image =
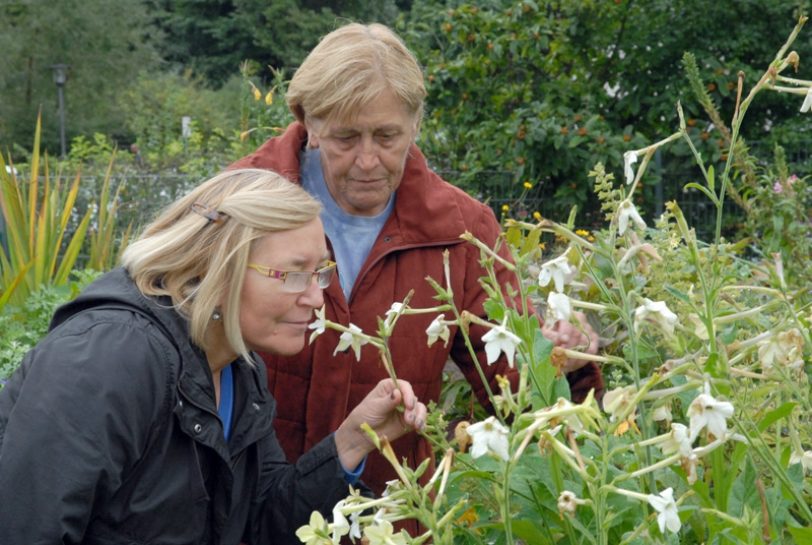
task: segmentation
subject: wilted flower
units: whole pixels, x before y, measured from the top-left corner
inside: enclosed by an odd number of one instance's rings
[[[801,464],[803,468],[804,472],[812,472],[812,450],[808,450],[803,452],[793,451],[790,457],[789,462],[790,465]]]
[[[690,405],[686,413],[690,418],[690,438],[692,443],[696,438],[703,428],[707,428],[708,432],[715,438],[722,438],[727,430],[727,425],[726,421],[734,412],[734,406],[729,402],[720,402],[711,396],[706,386],[706,392],[697,396]]]
[[[552,291],[548,294],[547,303],[548,310],[552,313],[555,320],[569,321],[572,313],[572,306],[569,297],[565,294]]]
[[[467,430],[470,426],[470,422],[466,421],[460,421],[455,427],[454,432],[454,436],[459,448],[460,453],[465,453],[467,449],[471,442],[471,437]]]
[[[315,311],[316,318],[313,322],[308,325],[308,329],[315,330],[311,334],[309,340],[309,344],[312,344],[316,337],[324,333],[326,326],[325,312],[325,308],[323,305],[321,308]]]
[[[610,415],[610,420],[614,421],[616,417],[626,410],[637,392],[635,386],[625,386],[616,388],[605,393],[603,400],[604,411]]]
[[[327,525],[322,515],[317,511],[313,511],[308,524],[301,527],[295,532],[300,541],[306,545],[332,545],[332,541],[328,536],[328,530]]]
[[[273,104],[273,90],[270,90],[265,96],[265,104],[269,106]]]
[[[803,356],[804,340],[802,335],[796,327],[792,329],[779,333],[766,340],[759,343],[758,353],[761,364],[765,370],[769,370],[776,366],[784,367],[790,369],[796,369],[803,366]]]
[[[349,324],[348,329],[351,331],[346,331],[341,334],[338,345],[334,351],[333,355],[346,350],[352,346],[356,359],[360,361],[361,346],[368,343],[367,339],[362,336],[363,332],[359,327],[353,324]]]
[[[546,287],[549,283],[553,279],[556,291],[562,292],[565,285],[571,282],[575,275],[575,269],[569,264],[566,251],[564,254],[543,264],[542,264],[538,279],[539,286]]]
[[[508,442],[508,438],[509,430],[494,417],[492,416],[481,422],[468,426],[467,432],[471,437],[473,441],[473,445],[470,451],[470,455],[474,458],[478,458],[488,452],[490,452],[505,461],[509,461]]]
[[[504,352],[508,360],[508,364],[512,369],[514,357],[516,347],[521,343],[521,339],[516,335],[506,329],[506,319],[501,326],[493,326],[487,333],[482,336],[482,340],[486,343],[485,348],[487,359],[489,365],[493,363],[498,359],[500,352]]]
[[[806,95],[802,105],[799,112],[804,113],[809,112],[812,107],[812,87],[808,87]]]
[[[668,334],[672,335],[678,320],[677,315],[670,311],[664,301],[654,302],[647,298],[643,298],[643,304],[635,310],[634,324],[636,329],[639,328],[641,322],[645,321],[655,323]]]
[[[572,492],[568,490],[563,490],[559,496],[557,504],[559,512],[562,516],[567,515],[574,515],[579,504],[580,503],[576,495]]]
[[[634,163],[636,163],[638,158],[636,151],[628,151],[624,153],[624,172],[625,178],[627,185],[633,184],[635,177],[635,171],[633,167]]]
[[[406,545],[406,540],[402,533],[394,534],[394,529],[391,523],[387,520],[379,520],[376,524],[368,526],[364,528],[364,536],[368,541],[370,545]]]
[[[426,330],[428,347],[430,346],[440,339],[444,340],[444,346],[447,346],[450,335],[450,330],[447,323],[444,319],[444,315],[440,314],[432,321]]]
[[[674,533],[678,532],[681,527],[681,523],[675,501],[673,497],[673,489],[669,487],[657,495],[651,494],[648,495],[648,503],[658,512],[657,519],[660,530],[664,535],[666,527],[670,531]]]

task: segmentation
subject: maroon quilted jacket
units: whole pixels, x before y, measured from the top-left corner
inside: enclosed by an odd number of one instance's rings
[[[486,295],[478,283],[485,271],[479,266],[479,250],[458,237],[467,230],[491,246],[501,231],[491,209],[432,173],[419,149],[412,145],[394,207],[357,278],[348,302],[336,280],[325,291],[326,316],[330,321],[355,324],[367,332],[377,331],[376,319],[383,316],[393,302],[401,302],[410,290],[415,290],[409,306],[416,308],[436,306],[435,292],[424,279],[429,276],[443,284],[443,250],[449,250],[453,292],[457,308],[484,315],[482,307]],[[362,347],[361,361],[356,361],[352,350],[332,355],[338,341],[338,332],[327,331],[295,357],[279,357],[262,353],[268,367],[268,385],[277,402],[276,426],[278,438],[291,461],[338,427],[350,410],[357,405],[378,381],[387,376],[379,361],[377,350],[369,346]],[[481,402],[488,403],[480,378],[460,335],[454,328],[447,348],[439,341],[428,348],[425,331],[436,314],[401,316],[389,343],[398,377],[410,381],[421,401],[437,400],[441,389],[443,367],[451,356],[471,384]],[[306,140],[305,126],[294,122],[281,136],[267,141],[254,153],[234,163],[230,168],[254,167],[274,170],[295,182],[299,181],[299,154]],[[574,399],[584,398],[590,388],[603,389],[600,370],[592,364],[568,376]],[[369,457],[363,479],[376,493],[381,493],[387,480],[397,478],[386,461],[375,453]],[[428,444],[414,433],[395,442],[396,453],[413,467],[432,453]],[[485,362],[481,328],[471,328],[472,338],[488,380],[495,385],[495,374],[517,375],[503,358],[490,367]],[[502,274],[507,284],[509,276],[503,269]]]

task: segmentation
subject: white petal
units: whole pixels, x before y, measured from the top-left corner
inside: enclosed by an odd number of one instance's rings
[[[812,109],[812,87],[809,87],[807,90],[804,101],[800,109],[800,112],[805,113]]]

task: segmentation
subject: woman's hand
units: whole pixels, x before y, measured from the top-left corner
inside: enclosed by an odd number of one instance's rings
[[[579,324],[575,325],[567,321],[558,320],[549,328],[546,322],[542,327],[542,332],[546,338],[553,342],[555,346],[559,346],[563,348],[576,350],[596,355],[599,345],[599,337],[588,321],[585,315],[579,311],[572,314],[578,319]],[[568,359],[562,370],[566,373],[574,371],[584,366],[588,362],[585,360]]]
[[[347,417],[334,434],[339,458],[344,468],[354,469],[367,454],[373,450],[374,446],[360,426],[364,423],[368,424],[378,435],[386,437],[389,441],[393,441],[408,432],[421,429],[425,423],[427,411],[426,406],[417,400],[411,385],[406,381],[398,380],[397,387],[391,379],[383,379]],[[398,406],[404,407],[402,413],[397,410]]]

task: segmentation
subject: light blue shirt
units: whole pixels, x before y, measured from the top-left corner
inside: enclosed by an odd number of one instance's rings
[[[344,211],[334,200],[327,187],[321,166],[319,149],[306,149],[301,152],[300,160],[301,166],[302,187],[321,202],[323,206],[321,217],[326,234],[332,245],[341,287],[346,299],[349,300],[356,279],[380,231],[394,208],[395,194],[391,196],[386,207],[378,216],[355,216]]]

